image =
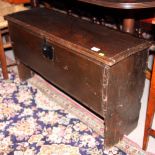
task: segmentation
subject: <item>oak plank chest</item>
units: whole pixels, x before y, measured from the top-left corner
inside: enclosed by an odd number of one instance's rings
[[[93,24],[89,22],[51,10],[40,8],[10,15],[6,17],[9,23],[9,29],[14,48],[15,56],[18,61],[19,72],[21,79],[25,79],[31,69],[39,74],[63,91],[75,99],[80,103],[98,115],[105,119],[105,146],[108,147],[113,145],[119,141],[124,135],[132,131],[136,126],[138,120],[140,107],[141,105],[140,100],[142,95],[144,84],[144,73],[147,57],[147,49],[151,44],[147,41],[136,38],[130,35],[106,28],[102,26]]]

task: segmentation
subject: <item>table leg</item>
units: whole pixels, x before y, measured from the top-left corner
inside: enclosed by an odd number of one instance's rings
[[[135,27],[135,19],[133,18],[125,18],[123,21],[123,31],[126,32],[133,34],[135,30],[134,25]]]

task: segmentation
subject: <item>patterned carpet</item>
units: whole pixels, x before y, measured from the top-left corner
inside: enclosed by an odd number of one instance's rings
[[[127,155],[125,154],[134,155],[143,155],[148,153],[143,152],[139,147],[132,144],[132,142],[125,138],[116,146],[115,146],[109,150],[104,150],[104,137],[98,134],[103,133],[103,126],[100,126],[101,122],[98,118],[91,114],[86,110],[85,110],[76,103],[53,87],[48,85],[47,82],[43,82],[43,81],[40,77],[36,76],[31,79],[27,82],[20,82],[18,77],[12,72],[10,72],[10,80],[3,80],[1,75],[0,78],[0,155]],[[96,126],[96,131],[92,130],[93,126]],[[84,116],[82,115],[88,116],[84,118],[86,119],[79,120]],[[78,105],[80,107],[76,110]]]

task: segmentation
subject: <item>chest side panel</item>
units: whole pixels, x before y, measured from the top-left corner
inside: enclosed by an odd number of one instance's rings
[[[141,104],[141,99],[144,87],[145,74],[144,73],[146,65],[147,55],[147,54],[146,50],[145,50],[131,56],[117,64],[111,67],[109,74],[109,78],[107,102],[105,106],[107,107],[105,113],[106,113],[105,117],[106,117],[105,121],[106,125],[105,131],[106,139],[106,144],[110,146],[119,141],[124,134],[129,134],[136,126],[138,121]]]

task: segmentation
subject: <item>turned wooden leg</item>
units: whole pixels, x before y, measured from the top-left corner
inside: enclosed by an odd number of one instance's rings
[[[20,60],[16,59],[18,71],[19,77],[21,81],[24,81],[32,77],[33,76],[33,72],[30,70],[32,69],[30,69],[22,63],[21,64]]]
[[[3,44],[2,35],[0,31],[0,60],[1,64],[2,72],[4,79],[8,79],[8,76],[7,65],[5,53],[3,46]]]
[[[154,131],[151,129],[153,118],[155,111],[155,57],[154,60],[152,72],[152,75],[150,83],[150,88],[148,102],[146,115],[145,126],[144,132],[143,145],[143,149],[146,150],[149,138],[150,135],[155,136],[154,133],[155,131]]]
[[[133,34],[135,30],[135,26],[134,28],[135,24],[135,19],[133,18],[127,18],[123,20],[123,31],[126,32]]]

